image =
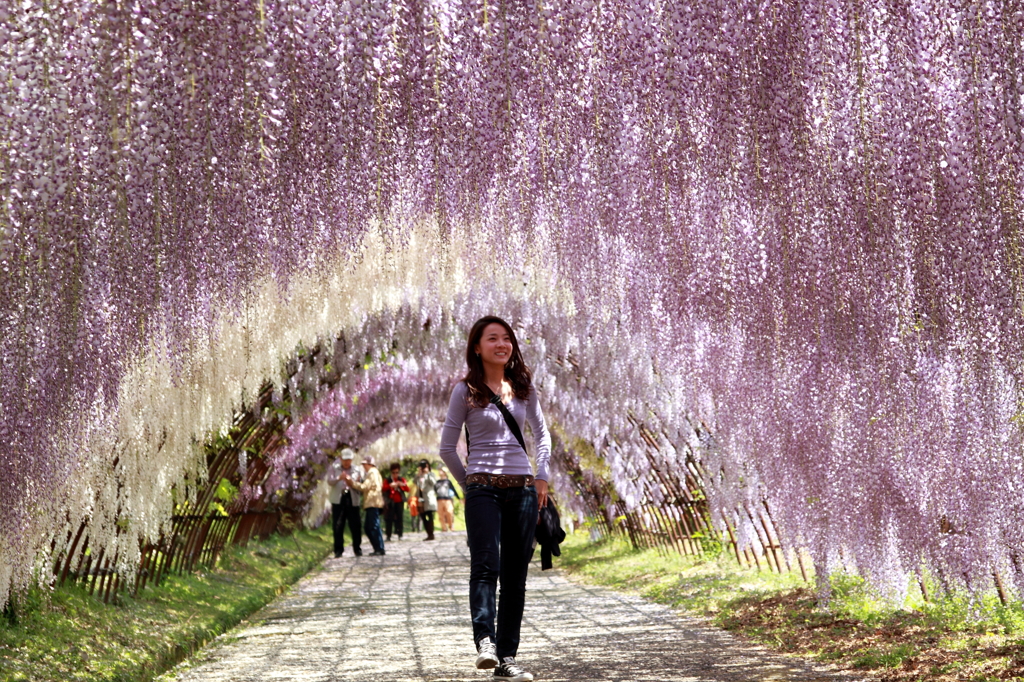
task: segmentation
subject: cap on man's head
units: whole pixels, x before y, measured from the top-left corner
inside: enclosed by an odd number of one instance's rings
[[[430,468],[430,463],[428,460],[424,459],[419,462],[419,466],[422,467]]]
[[[340,456],[342,460],[353,460],[355,452],[350,448],[346,448],[341,449]]]
[[[362,463],[367,464],[374,465],[375,461],[372,455],[367,454],[363,458]]]

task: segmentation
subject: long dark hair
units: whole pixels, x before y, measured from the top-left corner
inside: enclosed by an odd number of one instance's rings
[[[484,407],[488,404],[491,391],[486,385],[482,359],[476,354],[475,346],[481,341],[484,328],[493,323],[500,324],[508,332],[512,346],[512,354],[504,369],[504,376],[511,386],[515,397],[524,400],[528,398],[532,382],[532,372],[524,361],[515,333],[508,323],[496,316],[485,316],[475,322],[469,334],[466,355],[468,370],[464,380],[468,387],[470,403],[478,407]]]

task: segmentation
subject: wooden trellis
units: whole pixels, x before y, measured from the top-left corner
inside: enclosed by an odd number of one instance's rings
[[[279,529],[282,516],[294,512],[284,508],[268,509],[264,501],[257,499],[236,499],[226,513],[211,508],[219,482],[225,478],[235,484],[244,483],[238,465],[240,453],[245,452],[248,460],[244,481],[251,487],[259,486],[270,472],[266,459],[284,444],[281,435],[288,424],[288,416],[266,408],[270,403],[272,388],[268,383],[262,390],[253,409],[238,414],[226,440],[208,450],[208,478],[196,493],[194,502],[183,506],[172,518],[170,529],[156,542],[143,546],[134,581],[118,572],[118,557],[109,555],[103,550],[92,553],[85,523],[80,527],[55,572],[58,581],[76,581],[86,586],[89,592],[107,601],[130,583],[136,592],[151,583],[158,584],[168,574],[179,574],[214,564],[228,544],[245,544],[253,537],[265,538]]]
[[[636,548],[656,548],[696,556],[705,555],[709,542],[720,543],[731,548],[731,552],[741,565],[782,572],[792,570],[789,558],[781,543],[767,502],[762,502],[762,508],[734,510],[738,518],[746,518],[754,529],[761,552],[740,545],[732,521],[726,517],[721,519],[724,533],[714,526],[702,482],[709,478],[689,449],[673,444],[667,434],[657,432],[632,413],[628,417],[650,468],[639,483],[643,494],[639,503],[630,508],[619,498],[610,482],[584,472],[578,455],[563,443],[555,441],[552,454],[553,462],[570,480],[588,515],[597,520],[604,532],[623,532]],[[579,363],[571,356],[564,358],[548,357],[562,371],[579,378]],[[800,552],[793,552],[805,581],[807,576],[804,560]]]
[[[659,445],[658,435],[633,416],[630,416],[647,458],[649,470],[639,482],[643,495],[639,503],[630,508],[616,494],[611,482],[583,473],[579,457],[562,443],[556,441],[552,456],[557,467],[568,476],[588,515],[597,520],[604,532],[623,532],[635,547],[661,549],[696,556],[705,555],[708,541],[720,542],[728,547],[741,565],[780,572],[793,570],[788,556],[781,545],[767,502],[759,509],[737,509],[737,515],[748,520],[754,529],[761,552],[756,552],[749,548],[740,548],[733,525],[728,518],[723,518],[724,534],[714,527],[701,482],[705,474],[690,453],[685,454],[685,468],[680,468],[674,453],[671,463],[665,455],[671,444]],[[797,552],[795,556],[802,575],[807,578],[803,557]]]
[[[172,518],[169,530],[154,543],[143,546],[134,577],[119,574],[117,556],[108,556],[104,550],[92,553],[86,523],[80,526],[54,570],[57,582],[76,581],[86,586],[90,593],[108,601],[130,584],[136,592],[149,584],[157,584],[168,574],[179,574],[214,564],[226,546],[233,544],[245,545],[253,536],[264,539],[276,532],[293,528],[300,511],[276,504],[272,509],[265,500],[240,496],[223,512],[212,507],[220,481],[224,479],[243,489],[255,489],[262,485],[270,472],[269,459],[285,443],[284,434],[291,422],[289,413],[272,408],[273,385],[266,383],[250,408],[237,414],[228,435],[207,449],[207,478],[196,486],[194,502],[183,504]],[[303,362],[313,363],[329,349],[321,344],[294,358],[288,369],[289,378],[300,372]],[[331,388],[341,377],[340,367],[316,377],[320,387]],[[343,336],[337,339],[338,348],[344,350],[347,342]],[[240,454],[247,460],[244,467],[239,466]],[[282,397],[289,398],[286,385]]]

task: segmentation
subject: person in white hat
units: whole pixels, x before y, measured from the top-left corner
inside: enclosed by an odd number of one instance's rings
[[[344,529],[347,524],[350,532],[353,551],[356,557],[362,555],[361,542],[362,537],[360,511],[362,497],[359,491],[344,480],[343,475],[348,474],[355,482],[362,481],[362,472],[351,464],[355,453],[349,448],[344,448],[328,468],[326,479],[331,488],[329,494],[332,510],[332,522],[334,553],[335,558],[342,556],[344,552]]]
[[[345,480],[354,488],[359,490],[363,494],[364,530],[371,544],[374,548],[373,555],[378,556],[385,555],[384,543],[380,525],[380,516],[384,505],[382,492],[383,482],[381,474],[375,467],[374,458],[370,455],[364,455],[362,462],[364,473],[362,481],[356,482],[352,476],[346,475]]]

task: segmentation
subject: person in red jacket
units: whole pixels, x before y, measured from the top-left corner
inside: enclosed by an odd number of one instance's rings
[[[393,530],[397,535],[400,540],[403,533],[403,525],[404,504],[408,496],[409,488],[407,481],[400,474],[400,466],[397,462],[390,465],[390,476],[384,480],[382,492],[385,502],[385,533],[387,542],[392,541]]]

